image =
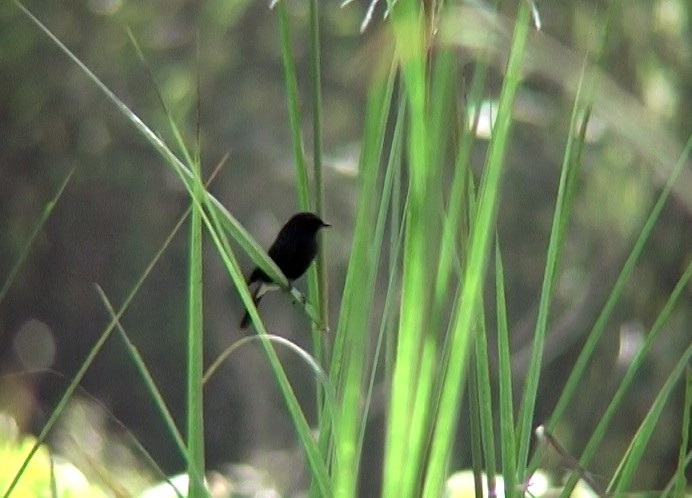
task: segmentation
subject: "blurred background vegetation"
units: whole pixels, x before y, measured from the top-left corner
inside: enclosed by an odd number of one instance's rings
[[[37,432],[109,319],[93,286],[99,283],[115,304],[120,303],[188,205],[189,198],[169,169],[84,75],[12,2],[1,2],[0,17],[0,281],[8,274],[44,207],[73,167],[74,175],[0,307],[0,410],[12,414],[23,432]],[[288,121],[275,19],[266,2],[235,0],[124,2],[120,0],[89,0],[82,2],[29,2],[25,5],[155,130],[168,137],[168,124],[153,85],[126,33],[129,27],[143,50],[165,99],[192,144],[196,135],[198,83],[201,157],[207,174],[228,151],[231,156],[210,189],[266,248],[283,222],[297,209]],[[547,346],[535,423],[548,415],[578,352],[662,184],[661,167],[669,171],[692,130],[692,9],[686,0],[629,0],[615,5],[601,67],[620,95],[602,115],[594,108]],[[559,171],[573,99],[569,82],[540,70],[540,63],[519,91],[500,214],[515,372],[519,380],[528,358]],[[331,316],[336,318],[351,238],[364,94],[377,52],[382,49],[381,6],[366,33],[358,32],[368,4],[325,2],[321,9],[326,201],[326,217],[334,226],[326,236]],[[576,403],[558,432],[563,445],[578,455],[630,357],[692,256],[692,191],[682,178],[611,321]],[[230,463],[248,462],[269,472],[285,491],[304,488],[293,430],[259,347],[249,346],[234,355],[206,388],[205,407],[208,468],[222,469]],[[51,443],[76,459],[99,438],[115,437],[132,443],[125,426],[168,474],[185,468],[124,347],[112,338],[85,378],[79,398],[93,400],[67,412]],[[184,425],[186,294],[186,235],[180,232],[122,319],[180,425]],[[689,285],[661,341],[653,350],[592,468],[608,476],[668,373],[672,356],[692,341],[692,290]],[[244,334],[237,327],[242,308],[212,250],[205,262],[206,355],[211,359]],[[596,43],[603,2],[563,1],[540,5],[543,34],[572,50],[578,60]],[[637,484],[650,490],[665,485],[676,465],[683,391],[665,411]],[[309,323],[284,295],[267,297],[262,309],[268,329],[309,348]],[[307,3],[288,2],[301,93],[308,93]],[[309,414],[314,382],[311,372],[293,355],[285,354],[286,367]],[[383,407],[374,413],[365,467],[377,468]],[[559,73],[570,74],[569,60],[547,60]],[[488,98],[499,90],[499,71],[488,81]],[[468,455],[461,448],[457,467],[469,466]],[[126,459],[103,449],[102,461]],[[652,128],[667,140],[650,145]],[[309,124],[310,104],[304,97],[302,111]],[[95,428],[92,440],[83,439],[86,426]],[[506,1],[502,8],[511,16],[516,6]],[[481,140],[476,147],[480,158],[486,144]],[[363,489],[378,489],[374,481]]]

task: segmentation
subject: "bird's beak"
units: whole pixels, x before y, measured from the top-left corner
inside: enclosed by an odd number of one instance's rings
[[[326,222],[322,222],[322,227],[329,227],[333,226],[331,224]]]

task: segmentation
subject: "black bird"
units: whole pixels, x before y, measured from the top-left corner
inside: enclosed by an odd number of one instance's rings
[[[316,256],[318,248],[317,243],[317,233],[322,228],[331,226],[316,215],[309,212],[302,212],[291,217],[281,229],[268,251],[269,256],[282,272],[290,283],[304,274]],[[257,306],[264,294],[276,286],[261,268],[256,267],[250,275],[247,281],[248,286],[259,283],[252,292],[253,303]],[[246,312],[239,326],[244,329],[250,324],[250,315]]]

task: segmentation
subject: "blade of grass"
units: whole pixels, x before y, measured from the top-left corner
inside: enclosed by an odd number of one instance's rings
[[[187,447],[190,456],[188,460],[188,474],[192,476],[203,475],[205,470],[204,431],[203,378],[203,271],[201,207],[193,202],[191,207],[188,272],[188,332],[187,355]],[[204,483],[196,479],[190,479],[188,491],[190,498],[198,498],[208,495]],[[196,177],[194,199],[199,199],[202,195],[203,187],[200,175],[200,165],[196,162],[194,172]]]
[[[75,172],[76,168],[74,168],[66,175],[55,194],[45,206],[40,216],[36,221],[33,227],[32,231],[24,245],[11,269],[10,269],[0,290],[0,303],[2,303],[26,259],[32,247],[35,240],[53,211],[54,208]]]
[[[129,338],[122,326],[111,303],[102,288],[97,283],[96,288],[98,294],[111,317],[116,323],[117,330],[127,349],[130,356],[138,370],[168,429],[178,449],[183,457],[188,460],[189,454],[183,438],[178,430],[174,420],[156,384],[138,350]],[[165,479],[171,486],[178,497],[183,498],[181,493],[171,482]],[[198,473],[198,477],[196,480],[203,484]]]
[[[439,165],[428,164],[428,140],[426,127],[426,100],[428,89],[426,78],[426,59],[423,17],[420,3],[413,0],[404,0],[396,3],[390,10],[397,59],[400,69],[409,120],[406,135],[408,172],[409,176],[402,263],[400,318],[390,396],[390,405],[385,442],[383,489],[382,495],[403,498],[416,495],[420,486],[425,428],[418,422],[427,418],[426,412],[429,408],[431,355],[433,344],[427,340],[431,336],[426,321],[429,314],[430,295],[427,291],[430,279],[426,258],[433,237],[427,236],[432,233],[435,218],[431,217],[430,181]]]
[[[194,161],[186,145],[179,128],[177,125],[170,108],[164,98],[151,66],[145,56],[132,30],[128,26],[127,33],[129,38],[141,63],[147,71],[151,84],[166,115],[175,141],[187,164],[194,164]],[[199,81],[198,83],[198,91],[199,89]]]
[[[675,496],[683,496],[687,485],[685,471],[686,467],[685,458],[685,453],[690,440],[690,433],[692,426],[692,368],[688,365],[686,377],[684,401],[683,402],[684,410],[682,420],[681,441],[679,451],[678,465],[675,475]]]
[[[517,479],[515,462],[516,450],[516,436],[514,430],[514,412],[512,394],[511,353],[510,349],[504,281],[504,272],[499,240],[496,236],[495,259],[495,274],[498,346],[499,384],[500,426],[501,437],[502,473],[507,497],[517,496]]]
[[[303,142],[300,121],[299,102],[296,73],[291,47],[289,23],[286,2],[278,1],[274,6],[279,34],[279,42],[281,49],[281,55],[284,72],[284,83],[287,95],[288,114],[291,132],[293,153],[296,176],[296,188],[300,209],[308,212],[311,208],[308,177],[303,148]]]
[[[633,271],[647,241],[652,232],[655,225],[676,181],[677,176],[684,167],[692,147],[692,136],[690,136],[683,153],[655,204],[642,229],[616,280],[603,308],[596,320],[578,357],[572,369],[546,427],[552,432],[564,413],[578,384],[584,373],[587,365],[603,333],[613,311]],[[536,468],[533,463],[530,468]]]
[[[646,356],[656,339],[662,331],[675,306],[692,278],[692,262],[690,262],[666,302],[651,328],[644,343],[637,351],[627,369],[617,389],[608,405],[604,414],[600,417],[597,425],[587,443],[578,462],[581,468],[587,468],[591,460],[596,453],[599,444],[605,436],[608,427],[614,416],[616,410],[623,400],[627,391],[634,381],[644,362]],[[564,486],[563,492],[567,497],[576,486],[579,476],[573,474]]]
[[[310,34],[310,59],[312,115],[313,159],[315,212],[323,216],[325,210],[324,199],[322,148],[322,105],[321,82],[321,53],[319,15],[319,0],[310,0],[309,4]],[[309,295],[317,302],[320,313],[320,321],[328,331],[329,326],[328,317],[328,284],[326,254],[323,233],[318,233],[318,252],[314,268],[308,275]],[[323,332],[313,325],[312,330],[312,342],[315,355],[320,364],[325,364],[325,348],[328,343],[323,343]],[[322,415],[323,402],[318,388],[316,393],[317,423],[319,428]]]
[[[481,433],[480,411],[477,373],[476,369],[471,368],[468,373],[467,380],[469,403],[469,408],[470,428],[469,435],[471,451],[472,468],[474,480],[475,497],[482,497],[485,495],[483,491],[483,445]],[[473,350],[470,354],[473,360],[475,353]]]
[[[614,498],[621,496],[627,491],[631,481],[639,467],[642,456],[652,435],[664,406],[668,400],[677,382],[687,369],[692,358],[692,344],[685,351],[677,363],[675,367],[659,392],[653,404],[640,426],[630,444],[608,487],[608,491],[613,493]]]
[[[393,72],[383,79],[381,74],[376,75],[369,95],[360,165],[361,180],[353,243],[343,295],[335,346],[332,358],[330,376],[338,385],[341,425],[335,429],[341,438],[341,444],[335,446],[334,467],[335,496],[356,496],[360,459],[362,427],[364,423],[362,401],[368,340],[367,333],[372,309],[371,304],[373,299],[382,246],[386,205],[385,197],[378,187],[379,164],[381,158],[393,87]],[[385,172],[385,187],[395,168],[396,147],[390,151],[389,161]]]
[[[443,374],[443,383],[439,409],[434,424],[434,431],[427,470],[424,497],[436,497],[441,495],[446,469],[446,463],[452,447],[461,396],[459,388],[465,368],[473,332],[472,328],[478,314],[490,243],[494,227],[505,152],[510,129],[512,105],[520,80],[519,72],[528,29],[529,10],[522,1],[519,6],[506,74],[501,93],[496,123],[492,136],[489,150],[470,237],[467,264],[464,273],[461,294],[455,305],[453,312],[451,337],[449,345],[449,362]]]
[[[489,493],[492,492],[496,493],[496,470],[495,437],[493,426],[493,411],[488,358],[488,349],[485,322],[482,312],[478,318],[479,324],[479,330],[475,337],[475,360],[473,367],[476,371],[480,424],[484,455],[484,469],[486,473]],[[485,308],[481,298],[480,311]]]
[[[517,430],[517,437],[519,445],[517,467],[518,476],[525,476],[528,457],[529,446],[533,432],[531,427],[533,419],[543,356],[543,351],[548,325],[548,319],[552,298],[553,289],[557,276],[576,183],[575,178],[581,164],[574,160],[576,143],[572,130],[576,129],[577,120],[581,103],[581,93],[584,83],[585,70],[581,74],[576,97],[573,105],[567,142],[562,163],[555,209],[553,217],[545,267],[533,340],[532,352],[527,373],[525,379],[519,413],[519,420]]]
[[[679,476],[677,472],[676,472],[662,492],[660,498],[667,498],[675,490]],[[682,451],[683,455],[683,459],[680,463],[683,473],[692,463],[692,449],[690,449],[685,457],[684,450]],[[684,496],[684,493],[681,495],[676,492],[675,497],[679,496]],[[690,401],[689,397],[687,401]]]

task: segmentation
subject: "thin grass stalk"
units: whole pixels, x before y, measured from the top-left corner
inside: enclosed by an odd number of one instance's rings
[[[500,443],[502,463],[502,474],[504,482],[505,494],[507,498],[518,496],[515,459],[516,453],[516,435],[514,429],[514,418],[513,413],[511,357],[504,282],[504,272],[499,240],[496,236],[495,259],[495,276],[498,350],[499,380],[500,435]]]
[[[288,114],[292,140],[292,146],[296,177],[295,181],[300,209],[304,211],[310,211],[311,207],[308,177],[304,154],[300,117],[300,108],[296,72],[291,46],[290,30],[286,2],[278,1],[274,6],[281,50],[281,56],[284,73],[284,83],[286,90],[286,97]]]
[[[204,370],[203,361],[203,272],[201,207],[193,202],[190,220],[188,275],[187,388],[187,446],[190,457],[188,461],[188,476],[204,475],[205,469],[203,385],[202,379]],[[196,479],[190,479],[188,491],[190,498],[199,498],[208,495],[204,483]],[[203,188],[200,176],[200,165],[196,162],[194,171],[197,179],[194,183],[194,199],[201,199]]]
[[[324,217],[324,198],[322,144],[322,110],[321,77],[321,54],[318,0],[309,0],[310,36],[311,95],[312,105],[313,157],[313,168],[315,212]],[[329,331],[328,318],[329,307],[328,302],[328,277],[326,261],[326,251],[323,233],[318,233],[318,252],[314,269],[308,275],[308,282],[309,294],[317,304],[320,315],[320,321]],[[324,332],[313,323],[312,332],[313,351],[320,364],[325,365],[325,359],[327,342],[323,340]],[[319,387],[316,393],[315,401],[317,409],[317,427],[321,426],[323,401]]]
[[[573,195],[576,184],[575,178],[580,164],[573,161],[575,142],[572,131],[576,128],[580,105],[580,99],[584,81],[585,66],[583,66],[572,111],[569,133],[562,164],[555,209],[553,217],[543,279],[533,340],[532,351],[527,374],[524,382],[517,430],[519,445],[517,467],[519,476],[524,476],[527,464],[529,444],[532,437],[532,424],[543,358],[543,351],[548,324],[548,318],[552,300],[553,287],[557,277]]]
[[[476,497],[484,497],[483,486],[483,447],[480,412],[477,372],[475,368],[471,368],[468,373],[467,378],[467,383],[469,403],[469,420],[470,418],[469,436],[471,451],[472,470],[474,479],[474,488]],[[471,350],[470,354],[472,363],[475,358],[475,352]]]
[[[153,88],[168,120],[174,140],[184,159],[187,164],[194,164],[194,161],[185,142],[171,110],[164,98],[151,66],[148,62],[140,45],[131,29],[128,26],[127,33],[130,40],[140,61],[146,70]],[[199,92],[199,83],[197,88]]]
[[[665,404],[668,400],[676,384],[686,371],[692,358],[692,343],[685,351],[662,387],[645,418],[640,425],[615,473],[608,486],[607,492],[612,494],[613,498],[617,498],[624,495],[627,491],[634,476],[639,468],[641,459],[655,428]]]
[[[116,313],[111,303],[102,288],[97,285],[96,288],[100,298],[104,304],[112,319],[116,319],[116,324],[117,330],[129,354],[141,376],[151,396],[160,412],[169,431],[181,455],[187,462],[189,453],[185,444],[183,437],[178,430],[174,420],[160,392],[143,359],[123,328],[120,322],[116,317]],[[179,489],[167,480],[171,486],[173,491],[179,498],[184,498]],[[203,485],[203,482],[199,478],[199,482]]]
[[[366,300],[371,302],[374,297],[375,285],[381,266],[385,226],[390,212],[392,192],[397,174],[400,168],[402,154],[405,107],[400,105],[394,127],[389,154],[382,186],[374,232],[368,258],[372,263],[371,270],[367,276],[367,282],[362,291],[367,295]],[[376,375],[377,374],[386,322],[389,316],[389,311],[394,300],[393,289],[395,274],[389,272],[387,291],[385,295],[385,301],[376,342],[367,390],[364,396],[364,404],[360,424],[357,447],[355,453],[357,461],[355,467],[358,470],[362,453],[367,421],[373,393]],[[395,245],[389,247],[396,262],[399,256],[400,243],[402,234],[398,232],[398,237],[390,241]],[[367,317],[368,329],[372,319],[372,308],[369,308]],[[365,364],[361,362],[360,367],[365,375]]]
[[[603,308],[599,314],[572,369],[554,409],[546,426],[551,433],[562,417],[592,356],[609,320],[614,308],[620,297],[628,280],[632,273],[650,235],[670,194],[679,174],[683,170],[692,147],[692,136],[690,136],[682,155],[679,159],[644,224],[616,280]],[[538,462],[532,462],[531,468],[535,468]]]
[[[499,103],[496,123],[492,136],[483,178],[478,199],[478,206],[471,229],[468,257],[460,297],[454,305],[451,336],[449,346],[449,362],[443,375],[443,383],[439,409],[435,422],[429,462],[435,463],[427,466],[425,496],[440,496],[445,476],[445,462],[451,451],[461,396],[459,388],[464,373],[473,332],[472,328],[478,315],[491,239],[494,232],[495,220],[506,147],[510,129],[512,104],[519,85],[519,72],[528,30],[529,9],[522,1],[519,6],[507,68]]]
[[[0,303],[2,303],[15,279],[22,267],[31,249],[35,240],[53,211],[54,208],[64,191],[77,168],[72,168],[63,180],[54,195],[44,207],[40,216],[34,224],[31,232],[14,263],[8,272],[0,292]]]
[[[485,320],[482,312],[478,316],[479,330],[475,337],[475,361],[473,366],[476,371],[480,421],[484,455],[484,464],[489,492],[496,489],[496,470],[495,437],[493,425],[493,412],[488,351]],[[481,311],[485,308],[481,301]]]
[[[616,391],[612,396],[606,410],[599,420],[584,448],[578,462],[581,468],[587,468],[591,460],[596,454],[598,446],[606,434],[608,427],[614,416],[617,409],[623,400],[627,391],[634,381],[638,372],[644,363],[646,355],[650,350],[654,342],[663,330],[665,325],[680,297],[685,290],[692,277],[692,262],[690,262],[658,315],[648,334],[644,343],[637,351],[627,369]],[[568,496],[577,484],[578,476],[573,474],[565,485],[563,493]]]
[[[671,479],[661,493],[661,496],[657,498],[668,498],[675,490],[676,484],[679,478],[677,472]],[[683,449],[683,458],[682,465],[683,471],[689,467],[692,463],[692,449],[690,449],[685,457]],[[692,400],[688,398],[688,406]],[[673,495],[677,498],[679,494]]]
[[[690,433],[692,426],[692,366],[688,366],[686,376],[684,402],[684,408],[681,429],[681,438],[677,468],[674,479],[675,485],[675,496],[683,496],[687,485],[685,473],[686,465],[685,453],[690,440]]]

